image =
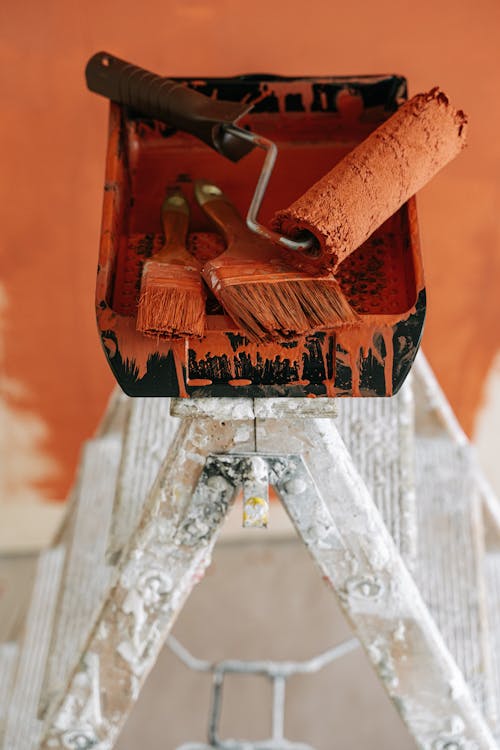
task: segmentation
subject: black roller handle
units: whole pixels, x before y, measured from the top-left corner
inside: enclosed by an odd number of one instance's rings
[[[92,56],[87,64],[85,73],[87,85],[90,90],[104,96],[117,103],[129,106],[142,115],[165,122],[178,129],[194,135],[232,161],[237,161],[254,148],[253,144],[225,131],[225,126],[232,125],[251,108],[252,104],[212,99],[190,88],[186,85],[157,75],[120,59],[106,52],[99,52]]]

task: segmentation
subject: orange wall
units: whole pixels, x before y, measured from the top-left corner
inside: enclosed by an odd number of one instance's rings
[[[500,6],[496,0],[393,2],[341,3],[324,0],[301,3],[296,0],[187,0],[138,3],[125,0],[75,2],[71,0],[9,0],[0,11],[1,141],[2,151],[0,244],[2,248],[1,277],[9,304],[3,323],[4,375],[23,389],[13,408],[37,414],[49,429],[40,448],[57,460],[59,470],[39,483],[47,497],[63,498],[71,479],[81,441],[92,433],[113,383],[98,344],[93,313],[93,291],[99,231],[107,116],[107,103],[86,91],[82,75],[85,62],[92,53],[102,48],[167,75],[227,75],[245,72],[269,72],[285,74],[340,74],[397,72],[408,76],[411,94],[439,83],[455,104],[470,113],[470,147],[420,194],[419,209],[429,295],[429,309],[424,346],[465,428],[471,430],[485,375],[500,342],[500,294],[499,191],[500,157],[498,76],[499,70]]]

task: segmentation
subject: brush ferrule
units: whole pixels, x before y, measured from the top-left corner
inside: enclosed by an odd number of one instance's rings
[[[165,263],[153,259],[145,263],[142,276],[142,284],[153,284],[156,282],[170,282],[171,284],[186,280],[194,280],[201,284],[200,272],[198,268],[194,266],[190,267],[175,263]]]

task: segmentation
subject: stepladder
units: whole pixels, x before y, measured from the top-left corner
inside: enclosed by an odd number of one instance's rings
[[[36,720],[25,748],[111,748],[179,612],[207,565],[218,534],[239,490],[243,491],[243,525],[266,525],[269,505],[267,489],[271,486],[321,573],[331,587],[380,678],[419,747],[432,749],[497,748],[486,716],[490,710],[487,669],[473,686],[477,662],[484,662],[482,634],[463,656],[459,648],[452,655],[438,610],[431,611],[413,568],[418,556],[413,525],[416,515],[414,471],[411,455],[414,428],[411,387],[392,400],[377,399],[344,406],[327,399],[261,399],[135,400],[116,399],[115,410],[96,443],[87,447],[73,508],[61,540],[72,539],[65,557],[36,711]],[[282,723],[283,692],[287,674],[313,666],[301,664],[200,664],[196,667],[212,672],[215,686],[207,745],[189,744],[185,748],[310,748],[284,739]],[[221,739],[216,728],[221,686],[225,673],[240,670],[264,672],[273,682],[273,736],[260,743]],[[93,539],[91,525],[101,524],[106,541],[95,555],[100,555],[100,574],[85,602],[75,589],[75,581],[92,567],[84,548]],[[111,494],[104,516],[89,518],[92,504]],[[13,719],[6,727],[4,746],[17,750]],[[354,646],[353,640],[322,656],[326,660],[335,658]],[[177,653],[189,662],[192,658],[177,644]]]

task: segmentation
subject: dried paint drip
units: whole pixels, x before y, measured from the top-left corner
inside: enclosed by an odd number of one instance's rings
[[[292,237],[305,230],[312,233],[319,243],[320,257],[313,258],[303,253],[289,253],[290,261],[299,268],[329,267],[335,270],[349,254],[363,243],[374,231],[463,149],[466,139],[467,119],[464,113],[451,107],[445,94],[436,87],[429,92],[417,95],[406,103],[287,209],[276,212],[273,224],[276,230]]]
[[[279,343],[258,344],[240,336],[237,348],[231,355],[226,353],[218,354],[213,353],[205,341],[190,341],[188,356],[188,385],[200,382],[223,383],[237,387],[270,383],[294,385],[308,385],[312,382],[323,383],[334,382],[334,347],[335,337],[330,335],[324,343],[313,336],[298,337],[291,348],[286,349]],[[214,347],[215,351],[225,352],[227,348],[227,334],[219,334]]]
[[[374,357],[383,368],[386,395],[393,395],[393,365],[394,361],[393,330],[391,325],[381,327],[379,322],[350,330],[348,337],[344,336],[341,331],[337,334],[337,360],[351,369],[352,387],[352,396],[361,396],[360,384],[362,361],[370,355]],[[381,355],[380,349],[377,345],[377,339],[382,339],[386,356]]]
[[[248,498],[244,501],[243,512],[243,527],[248,528],[265,528],[268,526],[269,518],[269,502],[265,498],[254,496]]]

